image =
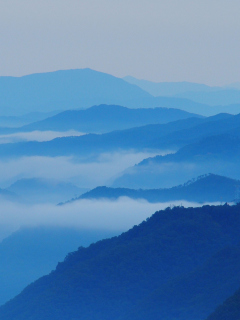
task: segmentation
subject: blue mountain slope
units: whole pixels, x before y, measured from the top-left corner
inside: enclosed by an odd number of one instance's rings
[[[37,130],[44,131],[48,130],[55,131],[59,131],[76,130],[82,132],[105,132],[150,124],[159,124],[182,119],[186,119],[195,116],[193,117],[203,118],[201,116],[177,109],[169,108],[152,108],[130,109],[125,107],[114,105],[101,105],[97,106],[94,106],[84,110],[71,110],[65,111],[41,121],[35,122],[16,129],[0,128],[0,132],[4,133],[27,132]]]
[[[98,242],[86,248],[80,248],[75,252],[70,253],[63,263],[59,263],[55,271],[31,284],[19,295],[0,308],[0,316],[2,320],[40,320],[44,319],[59,320],[87,319],[96,320],[118,320],[153,319],[181,320],[190,319],[202,320],[212,310],[227,296],[239,286],[239,261],[240,223],[239,206],[225,206],[204,206],[200,208],[190,208],[176,207],[157,212],[150,218],[117,237]]]
[[[232,202],[236,197],[237,185],[240,185],[240,181],[212,174],[208,174],[191,180],[185,184],[167,189],[136,189],[120,188],[98,187],[85,193],[69,202],[85,199],[106,199],[115,200],[121,197],[128,197],[134,199],[144,199],[150,202],[164,202],[182,200],[197,202]]]
[[[97,154],[101,152],[128,150],[135,150],[139,151],[150,150],[175,150],[185,145],[198,140],[203,137],[216,133],[222,133],[227,131],[231,128],[238,128],[240,125],[240,116],[233,116],[226,114],[222,114],[207,118],[190,118],[176,121],[165,124],[150,125],[102,134],[90,134],[82,136],[58,138],[47,142],[28,142],[4,144],[0,145],[0,157],[28,156],[37,155],[51,156],[82,155]]]
[[[40,111],[46,111],[66,109],[86,108],[96,104],[105,103],[117,103],[124,102],[126,99],[131,100],[147,98],[152,96],[136,86],[128,84],[123,80],[107,74],[88,69],[81,69],[79,70],[69,70],[30,75],[21,77],[0,77],[0,94],[1,98],[0,107],[1,113],[9,114],[12,112],[20,114],[25,112]]]
[[[20,293],[24,287],[41,276],[52,271],[58,262],[63,260],[67,253],[76,249],[80,246],[87,246],[94,242],[117,234],[117,232],[98,230],[80,230],[72,228],[62,227],[30,227],[28,228],[23,228],[15,232],[3,240],[0,244],[0,305]]]
[[[162,98],[167,96],[173,98],[173,97],[182,98],[185,103],[185,107],[181,105],[181,101],[179,101],[179,108],[183,108],[183,110],[189,110],[188,101],[194,102],[193,101],[202,105],[202,113],[199,108],[198,113],[202,114],[207,115],[211,115],[222,112],[228,112],[234,114],[238,114],[240,111],[240,92],[238,84],[232,86],[226,87],[212,87],[202,84],[186,82],[162,82],[158,83],[144,80],[140,80],[133,77],[128,76],[123,78],[123,79],[129,83],[134,84],[156,97],[156,99]],[[207,111],[204,105],[210,106]],[[197,109],[192,109],[191,108],[192,112],[196,112]]]
[[[136,85],[145,91],[146,91],[152,95],[157,97],[158,96],[173,96],[179,94],[183,94],[186,92],[209,92],[216,91],[222,89],[219,87],[212,87],[202,84],[187,82],[154,82],[146,80],[142,80],[129,76],[127,76],[122,79],[130,83]]]
[[[117,104],[132,108],[147,107],[161,107],[178,108],[190,112],[198,113],[204,115],[210,115],[218,113],[218,111],[206,105],[194,102],[187,99],[173,97],[154,97],[137,86],[126,82],[122,79],[103,73],[88,69],[81,69],[77,70],[69,70],[30,75],[22,77],[0,77],[0,94],[1,98],[0,105],[0,115],[20,115],[25,113],[37,111],[46,112],[58,110],[80,109],[89,107],[100,104]]]
[[[64,199],[66,200],[75,196],[81,194],[87,190],[85,189],[81,189],[70,183],[68,183],[51,179],[31,178],[26,179],[21,179],[17,181],[7,188],[7,190],[14,193],[18,196],[18,200],[22,202],[31,203],[53,203],[55,204]]]
[[[185,180],[190,180],[192,176],[198,176],[208,172],[233,178],[238,179],[240,178],[240,168],[239,164],[240,150],[240,127],[237,129],[221,135],[209,136],[205,137],[193,143],[187,145],[181,148],[174,154],[169,154],[165,156],[158,156],[146,159],[137,165],[126,170],[113,184],[114,187],[143,188],[151,188],[170,187],[174,185],[182,184]]]

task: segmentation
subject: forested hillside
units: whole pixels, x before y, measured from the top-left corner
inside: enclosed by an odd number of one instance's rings
[[[239,205],[233,206],[204,206],[200,208],[190,208],[176,207],[157,212],[146,221],[117,237],[99,242],[69,254],[63,263],[58,264],[56,270],[27,287],[21,294],[0,309],[0,317],[4,320],[35,320],[50,319],[55,320],[90,319],[94,320],[127,319],[141,319],[141,315],[151,314],[151,319],[177,319],[191,319],[202,320],[239,287],[240,281],[236,275],[236,266],[240,265],[239,257],[240,227]],[[180,303],[185,296],[184,306]],[[193,304],[192,296],[196,297]],[[165,317],[168,309],[168,317]]]

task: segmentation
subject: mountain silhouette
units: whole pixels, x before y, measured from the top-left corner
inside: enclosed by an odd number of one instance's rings
[[[232,261],[239,261],[240,223],[239,206],[204,206],[200,208],[190,208],[176,207],[157,212],[146,221],[117,237],[101,241],[91,245],[87,248],[80,247],[77,251],[68,254],[64,262],[58,264],[56,270],[25,288],[22,293],[0,308],[0,318],[6,320],[53,319],[51,320],[90,319],[106,320],[115,319],[134,319],[132,315],[141,315],[142,309],[147,314],[151,315],[151,319],[164,319],[172,320],[178,318],[182,320],[184,315],[190,317],[195,313],[206,317],[219,303],[224,297],[224,292],[218,292],[219,288],[229,288],[225,294],[229,295],[239,284],[234,281],[236,268]],[[181,309],[181,300],[188,298]],[[169,317],[165,318],[166,311],[169,307]],[[209,292],[212,288],[211,300],[209,302]],[[207,309],[202,308],[203,303],[207,303]],[[215,274],[216,264],[219,268]],[[194,301],[192,308],[189,302]],[[209,274],[211,280],[208,285]],[[175,311],[170,308],[176,306]],[[221,287],[223,280],[225,284]]]
[[[106,199],[115,200],[121,197],[128,197],[132,199],[144,199],[150,202],[164,202],[182,200],[197,202],[231,202],[237,198],[237,185],[240,185],[240,181],[212,174],[207,174],[191,180],[184,184],[167,189],[136,189],[120,188],[98,187],[83,194],[71,201],[74,201],[84,199]]]

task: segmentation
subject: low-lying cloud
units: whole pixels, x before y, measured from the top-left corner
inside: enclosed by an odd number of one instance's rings
[[[45,141],[49,141],[55,138],[62,137],[74,136],[78,136],[85,135],[85,133],[79,132],[74,130],[70,130],[65,132],[51,131],[39,131],[35,130],[37,131],[28,132],[14,133],[12,134],[0,135],[0,144],[11,143],[21,142],[28,141],[37,141],[41,142]]]
[[[43,157],[39,156],[16,158],[18,159],[2,160],[0,162],[0,187],[7,187],[14,182],[23,178],[38,178],[53,179],[73,183],[82,188],[93,188],[100,185],[107,185],[124,170],[129,167],[154,154],[151,153],[134,152],[118,152],[114,153],[104,153],[92,159],[84,159],[80,160],[72,157]]]
[[[194,207],[200,204],[183,201],[176,201],[165,203],[149,203],[144,200],[134,200],[124,197],[116,201],[102,200],[81,200],[61,206],[56,206],[51,204],[31,205],[22,204],[4,201],[0,202],[0,218],[1,224],[0,229],[7,230],[12,232],[21,227],[50,226],[59,226],[97,230],[126,231],[133,226],[140,223],[157,211],[165,208],[169,206],[180,205],[187,207]]]

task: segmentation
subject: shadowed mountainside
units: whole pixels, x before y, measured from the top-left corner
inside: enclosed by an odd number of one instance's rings
[[[240,318],[240,288],[239,290],[235,292],[235,294],[230,297],[216,309],[207,319],[208,320],[239,320]]]
[[[206,206],[199,208],[190,208],[176,207],[157,212],[146,221],[117,237],[98,242],[87,248],[80,248],[75,252],[68,255],[63,263],[58,264],[56,270],[27,287],[21,294],[0,308],[0,317],[4,320],[31,320],[50,319],[55,320],[86,319],[99,320],[122,319],[131,320],[133,314],[141,314],[142,310],[147,314],[151,314],[151,319],[163,318],[169,307],[169,316],[166,320],[180,319],[190,318],[195,314],[200,314],[195,320],[201,320],[209,314],[224,299],[236,290],[235,268],[230,269],[235,258],[239,262],[239,251],[238,244],[240,240],[240,223],[239,206],[225,206]],[[218,267],[215,279],[221,279],[219,288],[229,288],[225,291],[211,290],[211,297],[209,301],[209,292],[212,288],[213,282],[208,283],[208,278],[214,271],[217,263]],[[182,297],[198,291],[202,292],[200,296],[196,295],[193,307],[189,304],[191,299],[186,301],[183,310],[177,302],[181,302]],[[165,303],[164,310],[161,309],[162,303],[158,298],[158,294],[165,294]],[[151,301],[149,309],[149,299],[152,295],[156,298]],[[237,248],[229,251],[226,247]],[[171,287],[171,283],[176,283],[176,287]],[[166,291],[160,293],[164,286]],[[182,283],[187,285],[183,290]],[[197,280],[198,288],[194,287]],[[200,307],[206,304],[206,309]],[[184,291],[189,289],[189,293]]]
[[[58,262],[63,260],[67,253],[76,249],[80,246],[87,246],[94,242],[110,237],[117,234],[117,232],[98,230],[80,230],[72,228],[56,227],[31,227],[23,228],[15,232],[3,240],[0,244],[0,304],[4,303],[18,294],[30,283],[40,277],[52,271]]]

